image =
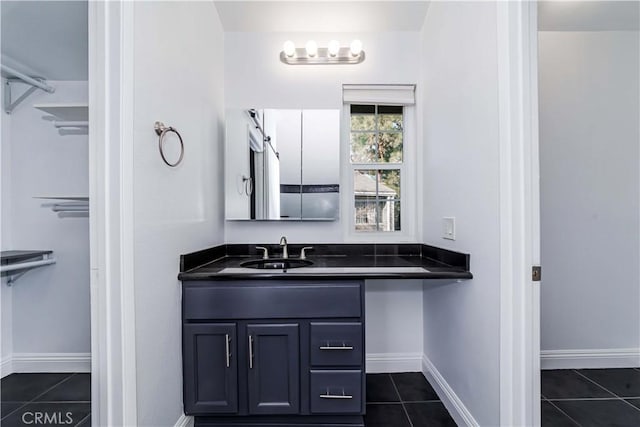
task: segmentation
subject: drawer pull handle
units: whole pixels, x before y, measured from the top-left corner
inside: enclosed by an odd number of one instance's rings
[[[318,397],[325,399],[353,399],[353,396],[351,395],[336,395],[326,394],[322,394]]]
[[[331,346],[328,342],[326,346],[320,346],[319,349],[322,350],[352,350],[355,348],[352,346],[348,346],[343,343],[343,345],[341,346]]]
[[[226,367],[229,368],[230,366],[230,356],[231,358],[230,349],[230,339],[228,334],[226,334],[225,337],[226,357]]]

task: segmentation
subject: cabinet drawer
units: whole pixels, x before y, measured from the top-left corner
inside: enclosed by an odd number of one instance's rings
[[[310,370],[310,405],[311,413],[336,414],[353,414],[362,412],[362,370]]]
[[[362,366],[363,344],[363,332],[362,323],[358,322],[343,323],[333,322],[329,323],[311,322],[310,354],[311,358],[311,364],[315,366]]]
[[[323,283],[313,282],[283,282],[253,281],[239,282],[219,282],[209,285],[201,285],[183,286],[183,315],[185,320],[280,318],[344,317],[361,317],[361,293],[360,282]]]

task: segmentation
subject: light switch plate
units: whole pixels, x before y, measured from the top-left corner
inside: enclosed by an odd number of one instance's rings
[[[442,239],[454,240],[456,239],[455,226],[455,217],[442,217]]]

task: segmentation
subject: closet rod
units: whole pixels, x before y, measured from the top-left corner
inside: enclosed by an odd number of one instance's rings
[[[8,265],[4,265],[0,267],[0,272],[5,273],[3,272],[8,272],[25,269],[29,269],[42,266],[56,263],[56,258],[48,258],[42,260],[36,261],[17,263]]]
[[[3,64],[0,66],[2,71],[13,76],[14,77],[19,79],[30,85],[43,90],[49,93],[55,92],[55,88],[29,76]]]

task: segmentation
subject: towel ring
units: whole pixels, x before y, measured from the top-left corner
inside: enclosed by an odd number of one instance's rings
[[[253,178],[244,176],[243,174],[242,179],[242,180],[244,184],[244,192],[247,196],[251,196],[253,192]]]
[[[184,155],[184,144],[181,136],[179,132],[174,128],[170,126],[166,127],[163,122],[156,121],[154,127],[155,132],[159,137],[159,148],[160,154],[164,163],[171,167],[175,167],[179,165],[183,159]],[[171,163],[166,159],[163,146],[165,134],[172,132],[176,134],[179,140],[180,144],[180,155],[178,159],[175,163]]]

